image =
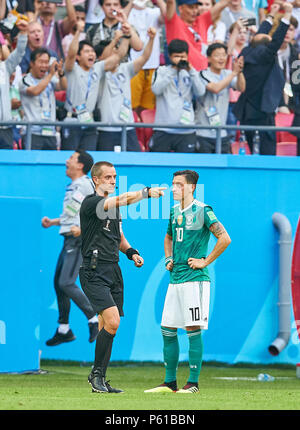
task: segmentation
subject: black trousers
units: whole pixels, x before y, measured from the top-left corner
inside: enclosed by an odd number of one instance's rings
[[[197,139],[196,152],[203,153],[216,153],[216,138],[210,138],[202,136],[197,136]],[[221,139],[221,153],[223,154],[227,154],[231,152],[230,147],[230,138],[228,137],[224,137],[222,138]]]
[[[259,131],[260,143],[260,151],[259,151],[261,155],[276,155],[276,133],[272,131]],[[241,125],[268,126],[275,126],[275,113],[262,113],[263,117],[254,119],[249,119],[241,121]],[[253,131],[246,131],[245,133],[250,151],[253,152],[253,140],[255,132]]]
[[[13,149],[13,131],[11,127],[7,128],[0,129],[0,149]]]
[[[114,146],[121,146],[122,135],[122,131],[106,131],[100,130],[98,139],[97,148],[98,151],[114,151]],[[135,129],[126,131],[127,137],[127,151],[141,152],[141,150],[137,137]]]
[[[152,138],[149,144],[149,152],[170,152],[172,151],[178,153],[194,153],[196,145],[196,133],[185,134],[175,133],[177,134],[169,133],[163,131],[155,130],[153,134]]]
[[[61,324],[68,324],[71,303],[71,299],[79,307],[88,319],[91,319],[95,314],[95,313],[89,301],[83,292],[75,283],[78,276],[80,266],[82,261],[81,252],[81,237],[65,236],[63,247],[58,259],[54,280],[55,292],[56,292],[59,314],[58,322]]]
[[[57,141],[56,136],[47,136],[32,134],[31,137],[31,149],[34,150],[57,150]],[[22,147],[25,148],[26,138],[26,136],[23,136],[22,141]]]
[[[76,151],[78,149],[82,149],[86,151],[96,151],[97,147],[97,141],[98,137],[96,128],[94,127],[87,128],[75,127],[71,128],[63,127],[61,134],[61,150],[72,150]]]

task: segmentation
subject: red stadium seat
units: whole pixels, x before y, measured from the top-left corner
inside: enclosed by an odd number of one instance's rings
[[[275,117],[275,125],[279,127],[281,126],[284,127],[290,127],[293,121],[294,115],[294,114],[281,113],[277,113]],[[286,131],[280,131],[276,132],[276,138],[277,142],[296,142],[297,140],[296,136],[295,136],[290,133]]]
[[[281,156],[296,156],[297,154],[297,143],[295,142],[277,142],[276,153],[276,155]]]
[[[143,123],[154,123],[155,115],[155,109],[146,109],[141,112],[141,118]],[[153,129],[151,128],[144,128],[144,139],[145,137],[144,144],[147,151],[148,149],[148,147],[149,141],[153,134]]]
[[[142,151],[145,151],[145,140],[144,129],[142,128],[136,128],[136,132],[138,140],[140,146]],[[134,122],[138,123],[142,121],[141,120],[137,113],[134,111],[133,110]]]

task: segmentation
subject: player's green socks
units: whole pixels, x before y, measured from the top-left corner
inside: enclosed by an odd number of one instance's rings
[[[177,329],[173,329],[169,328],[161,327],[163,338],[164,345],[163,349],[163,353],[165,366],[165,382],[171,382],[176,380],[176,376],[178,363],[179,359],[179,346],[177,334]]]
[[[187,332],[189,343],[189,360],[190,374],[187,382],[198,383],[200,373],[202,364],[203,348],[202,335],[200,329]]]

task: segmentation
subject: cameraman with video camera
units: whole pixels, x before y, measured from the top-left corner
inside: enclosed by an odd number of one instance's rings
[[[194,114],[193,99],[194,99],[204,94],[205,88],[199,77],[199,73],[191,66],[188,60],[189,47],[186,41],[179,39],[173,39],[168,46],[168,52],[171,64],[166,66],[161,66],[154,72],[152,83],[152,90],[156,97],[156,104],[155,123],[167,123],[175,124],[190,125],[192,128],[178,128],[174,129],[166,128],[154,129],[153,139],[149,144],[149,150],[153,152],[168,152],[172,151],[177,152],[191,153],[195,152],[196,138],[195,129],[193,128],[194,122]]]

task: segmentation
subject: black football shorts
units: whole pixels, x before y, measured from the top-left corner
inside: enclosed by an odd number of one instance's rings
[[[119,267],[118,263],[98,263],[95,270],[85,266],[81,266],[79,272],[80,283],[84,292],[88,298],[95,312],[99,314],[104,310],[110,307],[117,306],[120,316],[124,316],[123,309],[123,279],[120,267]]]

